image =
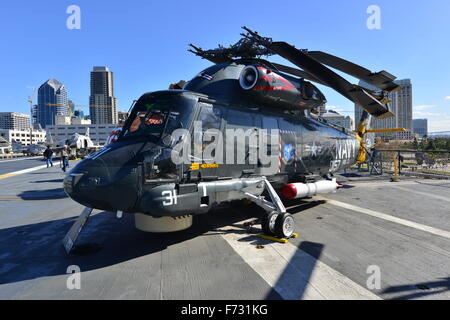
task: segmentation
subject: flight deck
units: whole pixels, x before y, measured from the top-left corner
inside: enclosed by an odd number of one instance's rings
[[[401,177],[399,182],[390,182],[388,176],[374,178],[366,176],[338,176],[338,180],[344,181],[344,187],[335,193],[301,200],[285,201],[285,207],[293,216],[299,237],[283,244],[259,238],[260,226],[251,224],[255,219],[255,206],[240,201],[218,209],[212,214],[194,216],[194,226],[181,232],[162,234],[150,234],[135,229],[133,215],[125,214],[118,220],[116,213],[95,210],[81,234],[73,252],[67,256],[61,241],[84,208],[65,195],[62,183],[65,176],[55,160],[55,167],[47,169],[44,162],[37,158],[0,161],[0,299],[180,299],[184,300],[207,299],[243,300],[282,299],[450,299],[450,231],[449,206],[450,181]],[[80,288],[69,289],[68,281],[74,266],[80,270]]]

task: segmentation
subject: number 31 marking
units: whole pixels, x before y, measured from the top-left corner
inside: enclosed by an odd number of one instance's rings
[[[167,190],[169,191],[164,191],[162,192],[162,196],[166,198],[165,199],[163,202],[164,207],[165,206],[169,206],[176,205],[177,203],[177,197],[176,190]]]

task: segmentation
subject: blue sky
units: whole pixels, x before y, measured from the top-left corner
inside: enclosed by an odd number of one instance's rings
[[[402,0],[372,0],[258,1],[202,1],[151,1],[131,0],[127,1],[81,0],[41,0],[37,1],[9,1],[0,3],[0,39],[2,44],[0,52],[0,111],[29,112],[27,98],[33,90],[27,87],[37,87],[51,77],[58,79],[68,87],[69,96],[76,104],[87,105],[89,100],[89,73],[94,65],[108,66],[115,74],[115,94],[119,101],[120,110],[127,110],[133,101],[145,92],[167,88],[169,83],[184,79],[188,80],[210,64],[186,51],[190,42],[205,48],[231,44],[238,40],[241,26],[246,25],[266,36],[290,42],[300,48],[326,51],[362,65],[374,71],[385,69],[400,79],[411,78],[413,86],[414,117],[429,119],[430,131],[450,130],[450,0],[432,0],[417,2]],[[321,87],[327,97],[328,103],[345,114],[353,115],[353,103],[331,90]],[[67,7],[73,4],[81,7],[81,30],[70,30],[66,27]],[[381,10],[381,30],[369,30],[365,24],[369,16],[366,11],[370,5],[378,5]]]

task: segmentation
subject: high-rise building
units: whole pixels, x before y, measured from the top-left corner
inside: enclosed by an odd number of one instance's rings
[[[37,107],[36,112],[37,123],[41,125],[44,129],[47,125],[51,125],[55,124],[55,117],[59,114],[68,115],[67,105],[68,103],[67,90],[63,84],[55,79],[50,79],[38,88],[38,103]]]
[[[31,123],[33,127],[36,126],[37,122],[37,114],[38,104],[37,106],[36,104],[32,106],[31,113]]]
[[[419,135],[420,138],[422,138],[426,135],[428,135],[428,119],[414,119],[413,122],[413,133]]]
[[[78,109],[74,110],[73,115],[73,116],[83,118],[85,117],[84,112],[81,110],[76,110]]]
[[[410,79],[393,81],[403,88],[397,92],[387,93],[386,98],[392,101],[388,103],[390,111],[394,114],[394,117],[383,119],[378,119],[373,116],[370,125],[372,129],[383,129],[402,128],[410,130],[406,132],[388,133],[383,132],[374,134],[377,136],[382,137],[388,136],[391,138],[401,140],[408,140],[413,139],[412,128],[413,130],[412,121],[412,85]],[[363,108],[355,104],[355,121],[358,123],[363,112]],[[374,91],[379,92],[379,89],[360,80],[359,85]]]
[[[391,94],[390,100],[392,100],[391,104],[396,104],[398,119],[397,124],[399,128],[404,128],[412,132],[413,128],[412,116],[413,116],[412,90],[412,85],[409,79],[396,81],[401,87],[402,85],[402,90]],[[405,134],[408,136],[409,134],[400,132],[396,134],[400,137]]]
[[[30,127],[30,115],[18,113],[16,112],[0,112],[0,129],[23,130],[28,130]]]
[[[106,67],[94,67],[90,77],[90,85],[91,89],[90,102],[90,111],[91,119],[93,124],[117,124],[118,122],[117,100],[114,96],[114,88],[113,73]]]
[[[75,105],[72,100],[69,99],[68,102],[68,107],[70,108],[70,112],[73,116],[75,109]]]
[[[330,122],[345,128],[349,130],[353,130],[354,123],[352,118],[349,116],[345,116],[338,113],[332,110],[329,110],[328,112],[322,115],[323,118]]]

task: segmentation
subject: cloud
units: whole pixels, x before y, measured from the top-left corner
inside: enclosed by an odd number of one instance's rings
[[[428,119],[428,132],[435,132],[450,131],[450,113],[447,113],[445,109],[442,108],[442,106],[434,105],[420,105],[418,106],[414,106],[413,111],[413,119],[419,119],[424,118]],[[450,102],[450,95],[444,98]]]
[[[415,106],[414,109],[415,110],[419,111],[422,110],[430,109],[436,107],[435,105],[421,105],[419,106]]]
[[[450,100],[450,96],[446,96],[445,99],[446,100]]]
[[[413,111],[413,116],[414,118],[421,117],[433,117],[440,118],[449,119],[449,115],[447,114],[431,112]]]
[[[413,114],[413,118],[416,119],[423,118],[427,118],[428,120],[428,131],[431,132],[437,132],[450,131],[450,115],[448,114],[435,112],[419,111],[414,111]]]
[[[450,119],[446,120],[435,120],[437,121],[432,120],[428,122],[428,131],[431,132],[439,132],[450,131]]]

